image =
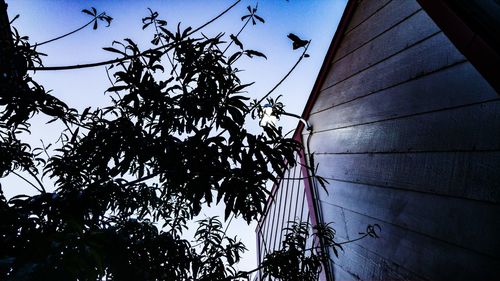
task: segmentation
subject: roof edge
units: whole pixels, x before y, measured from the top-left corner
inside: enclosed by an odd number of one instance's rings
[[[303,111],[302,115],[301,115],[303,119],[308,120],[312,108],[316,101],[318,97],[323,83],[331,66],[331,63],[336,52],[340,44],[342,38],[354,11],[358,4],[359,0],[349,0],[345,8],[340,21],[331,42],[323,62]],[[299,122],[295,130],[293,138],[298,140],[304,128],[304,124],[301,122]]]
[[[480,73],[487,82],[493,87],[496,92],[500,95],[500,79],[498,79],[498,72],[500,69],[500,51],[495,49],[494,47],[487,43],[478,30],[474,30],[474,27],[468,24],[466,20],[457,13],[446,1],[440,0],[416,0],[429,16],[445,34],[452,43],[469,61]]]

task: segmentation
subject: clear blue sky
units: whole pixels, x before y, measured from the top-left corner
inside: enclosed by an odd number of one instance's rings
[[[86,63],[115,58],[114,54],[103,51],[102,47],[110,46],[112,41],[130,38],[137,42],[142,49],[150,46],[151,30],[142,31],[141,18],[148,14],[147,7],[160,12],[160,18],[167,20],[169,26],[174,26],[180,21],[184,27],[190,26],[197,27],[225,9],[235,1],[227,0],[201,0],[133,1],[99,0],[84,1],[70,0],[7,0],[9,17],[13,18],[17,14],[22,15],[14,24],[23,35],[28,35],[32,43],[43,41],[65,33],[87,22],[91,18],[79,11],[92,6],[111,15],[114,19],[110,27],[105,29],[103,24],[98,30],[94,31],[90,27],[68,38],[40,47],[39,51],[49,54],[44,60],[45,66],[66,65]],[[288,112],[301,114],[345,6],[346,0],[265,0],[259,2],[258,15],[265,19],[266,23],[248,27],[240,37],[246,48],[253,49],[265,53],[269,59],[241,59],[237,67],[244,70],[240,77],[245,82],[256,82],[248,94],[253,98],[259,98],[275,85],[296,61],[301,52],[292,50],[290,40],[285,36],[289,33],[293,33],[304,39],[313,40],[309,49],[310,58],[304,60],[286,82],[275,93],[284,95],[282,99]],[[37,72],[33,77],[48,89],[53,90],[52,94],[65,101],[69,106],[80,109],[90,106],[107,106],[109,99],[103,92],[110,86],[103,66],[97,68],[51,72]],[[246,14],[248,5],[254,6],[256,2],[244,0],[229,13],[206,28],[203,32],[209,36],[222,32],[235,34],[242,27],[241,16]],[[245,256],[240,268],[245,269],[253,269],[256,264],[254,224],[248,226],[243,221],[235,220],[227,233],[240,236],[250,250]],[[45,120],[39,118],[34,120],[31,135],[25,138],[37,146],[41,138],[48,143],[56,141],[61,128],[56,125],[45,125]],[[20,191],[9,190],[8,186],[18,182],[12,178],[2,179],[6,195],[11,195]],[[297,120],[287,118],[278,124],[287,129],[295,128]],[[220,208],[202,211],[208,215],[221,215]],[[258,130],[257,123],[250,125],[252,130]]]

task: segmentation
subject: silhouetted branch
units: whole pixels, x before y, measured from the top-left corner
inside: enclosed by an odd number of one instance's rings
[[[72,31],[60,36],[56,37],[52,39],[47,40],[40,43],[36,43],[31,47],[34,48],[35,48],[42,45],[64,38],[73,34],[83,29],[97,20],[99,16],[105,15],[102,13],[100,14],[84,25]]]
[[[45,190],[43,189],[38,188],[37,186],[27,179],[19,174],[13,171],[11,171],[11,173],[17,176],[26,182],[33,187],[38,191],[41,193],[45,193]]]
[[[152,51],[156,51],[166,49],[167,52],[172,49],[176,44],[169,44],[167,45],[158,47],[153,49],[147,50],[136,55],[131,56],[127,56],[120,58],[104,61],[92,63],[63,66],[41,67],[29,67],[28,70],[41,71],[69,70],[77,69],[94,67],[112,64],[121,62],[125,61],[142,56],[146,53]],[[221,17],[229,11],[242,0],[238,0],[225,10],[204,24],[188,33],[187,36],[189,36],[197,32],[207,26]]]
[[[307,45],[305,45],[304,51],[296,62],[283,78],[269,91],[259,100],[246,112],[244,116],[245,116],[253,110],[264,100],[280,86],[289,76],[295,69],[299,64],[305,56],[308,48],[310,44],[310,41],[308,41]],[[220,136],[227,130],[223,130],[217,135]]]
[[[259,100],[253,106],[249,111],[250,112],[257,107],[257,105],[261,103],[263,101],[281,85],[291,74],[299,64],[305,56],[308,48],[310,44],[310,42],[309,40],[307,44],[305,47],[303,52],[299,58],[293,66],[283,78],[266,94]]]
[[[121,58],[120,58],[104,61],[94,63],[82,64],[64,66],[42,67],[32,67],[28,68],[28,70],[41,71],[45,71],[66,70],[71,70],[75,69],[88,68],[100,66],[112,64],[121,62],[138,57],[143,55],[145,53],[141,53],[133,56],[128,56]]]
[[[248,275],[258,271],[264,268],[264,265],[261,265],[256,268],[248,271],[243,271],[237,272],[239,273],[234,276],[229,276],[224,280],[232,280],[240,278],[246,278]]]
[[[26,169],[29,174],[36,180],[43,192],[44,193],[46,193],[46,190],[43,184],[33,172],[28,169]]]
[[[249,17],[246,21],[245,23],[235,36],[237,38],[245,28],[251,19],[251,17]],[[225,53],[234,42],[235,41],[231,40],[222,53],[223,54]]]
[[[228,12],[240,2],[242,1],[240,0],[238,0],[235,2],[225,10],[218,15],[207,22],[199,27],[191,31],[188,35],[195,34],[193,33],[197,32],[207,26],[221,17]]]

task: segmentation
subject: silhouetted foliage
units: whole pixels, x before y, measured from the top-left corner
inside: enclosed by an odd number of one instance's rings
[[[155,27],[152,43],[158,48],[141,50],[133,40],[125,39],[103,49],[118,55],[121,59],[107,68],[112,74],[112,85],[107,91],[112,101],[106,108],[88,108],[79,112],[51,94],[33,80],[29,69],[42,66],[41,53],[13,28],[13,51],[7,55],[14,58],[14,66],[5,70],[0,95],[0,177],[16,175],[38,191],[33,195],[20,194],[8,199],[0,192],[0,279],[5,280],[157,280],[230,280],[244,275],[233,268],[246,248],[235,238],[227,237],[218,218],[199,220],[194,242],[185,240],[181,233],[204,206],[224,202],[226,219],[232,214],[243,218],[248,222],[258,219],[268,196],[266,182],[279,180],[275,177],[289,165],[295,165],[294,154],[301,147],[295,140],[284,138],[280,128],[265,128],[262,133],[252,134],[245,129],[246,116],[257,107],[249,104],[245,91],[251,84],[243,84],[238,77],[238,70],[231,65],[243,55],[267,58],[261,52],[244,48],[236,35],[229,36],[242,50],[226,57],[222,35],[209,38],[195,35],[191,27],[167,27],[167,21],[159,19],[158,13],[151,10],[143,20],[143,28]],[[291,272],[309,280],[318,274],[323,255],[296,256],[303,248],[299,238],[304,235],[304,224],[293,225],[285,241],[284,250],[267,257],[263,266],[266,274],[286,280]],[[30,118],[42,114],[65,126],[57,143],[34,148],[21,140],[20,133],[30,131]],[[92,16],[95,29],[99,20],[110,23],[112,18],[93,9],[82,11]],[[286,261],[292,255],[308,265],[304,273]],[[256,13],[257,9],[249,7],[249,13],[241,20],[265,22]],[[305,47],[304,40],[292,38],[295,48]],[[45,187],[42,179],[51,181],[56,189],[51,190]]]

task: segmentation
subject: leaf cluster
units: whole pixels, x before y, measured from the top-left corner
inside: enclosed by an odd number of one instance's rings
[[[3,78],[0,99],[0,177],[17,175],[39,191],[34,195],[21,194],[8,199],[0,193],[0,234],[2,241],[0,248],[0,277],[7,280],[44,280],[48,278],[66,280],[223,280],[237,274],[232,267],[245,249],[242,243],[226,236],[218,219],[201,220],[196,236],[199,249],[181,237],[190,219],[199,214],[203,205],[224,203],[226,220],[231,214],[242,217],[249,223],[261,214],[268,195],[266,182],[278,180],[275,175],[294,163],[294,154],[301,146],[293,140],[284,138],[280,130],[268,129],[257,135],[244,129],[250,109],[245,92],[251,84],[241,82],[231,60],[221,51],[222,35],[209,38],[190,36],[191,27],[170,29],[152,10],[143,20],[144,28],[154,23],[157,28],[152,44],[166,44],[164,49],[143,50],[129,38],[104,49],[126,59],[111,66],[113,84],[107,91],[111,101],[109,106],[78,111],[48,92],[25,71],[24,65],[41,64],[40,55],[28,42],[28,38],[13,34],[13,51],[22,61],[9,70],[9,75]],[[33,148],[22,140],[21,132],[29,132],[31,118],[37,115],[48,116],[65,127],[57,143]],[[97,19],[110,23],[111,17],[92,9],[83,12]],[[250,57],[266,55],[252,50],[243,50]],[[164,64],[165,57],[171,57],[171,66]],[[44,188],[47,181],[53,184],[53,189]]]
[[[111,22],[113,19],[112,17],[108,15],[104,12],[98,14],[96,8],[92,7],[90,8],[92,9],[83,9],[82,12],[83,13],[87,14],[93,17],[93,28],[95,31],[98,27],[98,21],[101,21],[106,22],[108,28],[110,26]]]
[[[321,240],[327,239],[333,241],[334,237],[335,231],[327,225],[320,224],[313,226],[307,222],[301,222],[289,221],[287,228],[283,229],[284,234],[284,238],[281,249],[266,255],[262,264],[263,268],[263,278],[272,277],[278,280],[283,280],[298,281],[302,280],[313,281],[318,280],[323,266],[331,260],[321,247],[317,246]]]

